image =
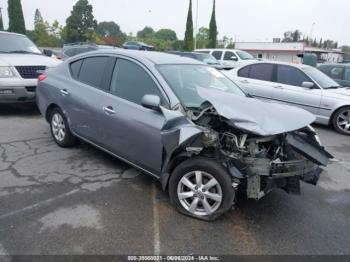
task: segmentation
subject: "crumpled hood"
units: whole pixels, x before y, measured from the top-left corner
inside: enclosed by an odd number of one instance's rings
[[[345,88],[330,89],[326,89],[323,91],[325,95],[334,97],[338,98],[342,98],[337,95],[348,96],[350,96],[350,87],[343,87]]]
[[[55,67],[61,63],[61,61],[57,59],[48,57],[43,55],[27,54],[0,54],[0,66],[38,66]]]
[[[213,105],[219,115],[229,120],[230,124],[235,127],[257,135],[264,136],[274,135],[288,132],[300,129],[309,125],[316,120],[314,115],[304,110],[299,108],[270,102],[266,102],[259,100],[242,96],[238,96],[227,92],[212,90],[204,88],[198,88],[199,95]]]

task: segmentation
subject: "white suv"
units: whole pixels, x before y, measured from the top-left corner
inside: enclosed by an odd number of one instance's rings
[[[35,93],[37,82],[37,78],[39,74],[48,68],[57,66],[61,62],[57,59],[51,58],[44,56],[31,40],[30,40],[24,35],[0,31],[0,103],[16,103],[35,102]]]
[[[256,60],[252,55],[246,52],[241,50],[229,49],[196,49],[195,52],[212,54],[211,55],[213,56],[219,61],[221,65],[234,67],[241,66],[248,62],[249,61]]]

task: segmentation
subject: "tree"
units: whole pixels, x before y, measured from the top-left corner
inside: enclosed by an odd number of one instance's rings
[[[108,22],[105,21],[103,22],[98,23],[96,30],[97,34],[98,34],[104,37],[110,37],[108,36],[117,37],[124,37],[124,33],[121,30],[119,25],[112,21]]]
[[[299,42],[301,39],[302,34],[299,30],[295,30],[294,32],[293,30],[292,37],[292,41],[295,42]]]
[[[140,31],[137,32],[137,38],[139,38],[144,39],[153,37],[155,33],[154,29],[152,27],[148,27],[146,26],[145,28]]]
[[[190,0],[188,14],[187,19],[185,36],[184,43],[184,50],[189,51],[193,51],[194,47],[193,27],[192,10],[192,0]]]
[[[97,22],[94,18],[93,13],[93,7],[89,4],[88,0],[78,0],[78,2],[73,6],[73,10],[71,11],[71,15],[67,18],[66,23],[62,36],[66,42],[83,42],[87,41],[92,40],[94,34],[94,30],[95,30],[97,26]]]
[[[36,9],[34,19],[34,25],[39,24],[37,23],[41,23],[43,22],[43,18],[40,11],[38,10],[40,9]]]
[[[293,33],[292,31],[288,31],[284,33],[284,39],[283,37],[282,42],[292,42],[293,40]]]
[[[319,42],[319,45],[318,45],[321,49],[322,47],[322,43],[323,45],[322,37]]]
[[[218,33],[217,31],[216,16],[215,7],[216,1],[214,0],[213,5],[212,15],[211,18],[209,28],[209,37],[208,48],[215,48],[217,44],[217,37]]]
[[[25,24],[22,7],[21,2],[20,0],[8,0],[8,10],[9,22],[9,26],[8,31],[13,32],[24,34],[26,33]]]
[[[205,27],[200,27],[197,34],[197,48],[202,49],[202,48],[206,48],[208,46],[209,38],[209,29]]]
[[[63,28],[59,25],[58,21],[54,21],[52,25],[45,21],[40,22],[39,20],[35,25],[35,27],[34,31],[30,32],[29,31],[29,36],[38,46],[45,47],[56,47],[61,46],[60,32]]]
[[[0,31],[4,31],[3,21],[2,16],[2,11],[0,6]]]
[[[176,41],[177,39],[177,37],[176,32],[170,29],[161,29],[155,33],[155,38],[160,39],[158,40],[169,41]]]

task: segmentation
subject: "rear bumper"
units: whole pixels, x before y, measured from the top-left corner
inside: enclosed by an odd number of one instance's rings
[[[0,82],[0,104],[15,103],[31,103],[35,102],[35,93],[36,89],[37,81],[36,79],[28,79],[24,80],[20,79],[1,79]]]

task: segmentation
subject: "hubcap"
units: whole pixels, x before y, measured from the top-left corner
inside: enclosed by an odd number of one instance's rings
[[[52,118],[51,123],[52,131],[54,136],[56,140],[60,141],[60,142],[64,140],[65,136],[65,126],[63,118],[59,113],[55,113]]]
[[[199,216],[205,216],[209,215],[213,213],[220,207],[222,200],[222,190],[220,185],[216,179],[210,174],[202,171],[192,171],[192,172],[185,174],[179,182],[178,184],[177,191],[178,198],[181,204],[186,210],[192,214]]]
[[[337,119],[337,123],[338,127],[339,128],[343,131],[347,133],[350,133],[350,110],[343,110],[339,115]]]

